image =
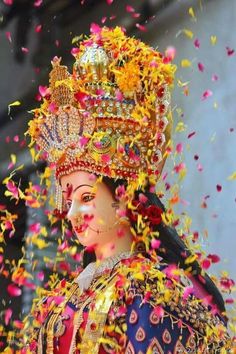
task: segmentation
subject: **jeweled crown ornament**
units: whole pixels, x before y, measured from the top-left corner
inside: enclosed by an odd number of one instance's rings
[[[29,132],[32,138],[47,155],[48,161],[56,164],[56,175],[58,179],[63,175],[76,170],[83,170],[107,176],[131,179],[137,178],[141,172],[149,176],[154,175],[165,151],[166,145],[169,138],[168,131],[168,124],[171,120],[170,101],[170,88],[174,78],[175,67],[161,54],[137,39],[128,37],[119,27],[112,29],[102,27],[100,31],[92,34],[79,45],[75,52],[75,61],[72,74],[66,66],[61,65],[61,59],[55,57],[52,63],[53,67],[50,76],[49,94],[44,97],[43,103],[39,109],[34,110],[36,116],[29,124]]]

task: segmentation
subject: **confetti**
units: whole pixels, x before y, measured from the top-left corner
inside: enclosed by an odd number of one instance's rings
[[[28,53],[29,51],[29,49],[25,47],[21,47],[21,51],[24,53]]]
[[[230,56],[234,55],[235,51],[235,50],[228,47],[226,47],[227,55]]]
[[[218,184],[216,186],[217,191],[220,192],[222,191],[222,186]]]
[[[40,24],[35,27],[35,31],[36,33],[40,33],[42,29],[42,25]]]
[[[10,296],[15,297],[17,297],[21,295],[22,293],[21,289],[14,284],[12,283],[13,284],[9,284],[7,287],[7,292],[8,292]]]
[[[203,94],[201,98],[201,100],[205,100],[213,95],[213,92],[212,91],[208,89],[209,90],[206,90]]]
[[[131,13],[135,12],[135,10],[132,6],[128,5],[126,5],[126,11],[130,13]]]
[[[3,0],[4,4],[9,5],[7,6],[11,6],[13,4],[13,0]]]
[[[200,47],[200,43],[199,39],[195,39],[194,44],[194,45],[198,50]]]
[[[191,67],[192,64],[191,61],[190,61],[187,59],[182,59],[181,62],[181,66],[185,68],[187,67]]]
[[[203,72],[205,70],[205,66],[203,64],[199,62],[198,64],[198,68],[200,72]]]
[[[183,32],[188,38],[192,39],[194,35],[192,31],[187,29],[184,29]]]
[[[143,25],[136,23],[136,25],[135,25],[140,31],[147,32],[147,28]]]
[[[210,38],[212,46],[213,45],[215,45],[217,41],[217,37],[215,36],[211,36]]]
[[[36,0],[34,3],[34,7],[40,7],[42,5],[43,1],[44,0]]]
[[[188,11],[189,15],[196,21],[196,17],[194,11],[192,7],[190,7]]]
[[[228,180],[236,180],[236,171],[232,173],[228,178]]]
[[[12,42],[11,32],[7,31],[9,32],[6,32],[6,37],[11,44]]]

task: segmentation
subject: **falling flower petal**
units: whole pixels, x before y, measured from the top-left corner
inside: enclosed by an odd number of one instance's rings
[[[212,81],[217,81],[218,79],[218,75],[214,74],[212,76]]]
[[[206,257],[210,259],[212,263],[218,263],[220,261],[220,257],[218,255],[214,254],[210,254]]]
[[[4,4],[9,5],[7,6],[11,6],[13,4],[13,0],[3,0]]]
[[[36,26],[35,29],[36,34],[37,33],[41,32],[42,28],[42,25],[40,24]]]
[[[9,323],[13,312],[11,308],[9,308],[5,310],[4,321],[6,326],[8,326]]]
[[[176,146],[176,152],[178,153],[182,153],[183,151],[183,144],[182,143],[178,143]]]
[[[90,32],[93,34],[100,34],[100,33],[102,29],[98,24],[94,23],[92,23],[90,27]]]
[[[195,39],[194,44],[194,45],[198,50],[200,47],[200,43],[199,39]]]
[[[203,72],[205,68],[203,64],[199,62],[198,65],[198,67],[199,71]]]
[[[39,88],[39,92],[42,97],[44,97],[48,94],[49,90],[48,92],[48,87],[46,86],[41,86],[40,84]]]
[[[140,31],[146,32],[147,30],[147,28],[143,25],[137,23],[136,26]]]
[[[213,95],[213,92],[212,91],[208,89],[209,90],[206,90],[203,94],[201,98],[201,100],[205,100]]]
[[[43,3],[43,0],[36,0],[34,3],[34,7],[38,7],[42,5],[41,4]]]
[[[135,10],[132,6],[128,5],[126,5],[126,11],[130,13],[135,12]]]
[[[21,47],[22,52],[24,53],[28,53],[29,51],[29,49],[25,47]]]
[[[174,60],[176,53],[176,48],[172,46],[171,46],[167,47],[167,48],[165,52],[165,56],[170,59],[170,61]]]
[[[228,47],[226,47],[227,53],[228,56],[232,56],[234,54],[235,50]]]
[[[211,265],[211,260],[207,258],[205,259],[201,262],[202,269],[203,268],[205,270],[207,270]]]
[[[15,285],[15,284],[12,283],[8,285],[7,290],[10,296],[16,297],[21,295],[22,292],[20,288]]]
[[[188,11],[190,16],[195,20],[196,20],[196,17],[194,11],[192,7],[190,7]]]
[[[181,66],[185,68],[186,67],[190,67],[192,65],[191,61],[190,61],[187,59],[182,59],[181,62]]]
[[[217,41],[217,37],[216,36],[212,36],[210,37],[211,41],[211,44],[214,45],[215,45]]]
[[[185,29],[183,31],[186,36],[191,39],[193,38],[193,32],[191,30]]]
[[[106,0],[107,4],[110,5],[112,4],[114,0]]]
[[[10,43],[12,43],[11,32],[7,31],[9,32],[6,32],[6,37]]]
[[[160,247],[161,241],[156,239],[152,239],[151,242],[151,248],[154,249],[158,249]]]

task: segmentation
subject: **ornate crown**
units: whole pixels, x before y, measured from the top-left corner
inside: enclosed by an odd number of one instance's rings
[[[39,109],[34,110],[35,117],[29,124],[29,132],[32,138],[42,150],[46,151],[48,161],[56,164],[56,178],[75,170],[83,170],[108,176],[134,179],[143,172],[150,176],[155,173],[163,155],[168,138],[168,124],[171,118],[169,89],[172,84],[175,70],[175,66],[171,64],[158,52],[136,39],[127,37],[120,28],[111,29],[104,27],[80,43],[79,47],[74,49],[75,61],[71,75],[66,66],[61,66],[60,59],[56,58],[52,61],[53,68],[50,74],[50,87]]]

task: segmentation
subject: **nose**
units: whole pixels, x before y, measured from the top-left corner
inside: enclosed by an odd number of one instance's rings
[[[73,198],[72,203],[67,214],[67,219],[73,223],[75,221],[76,217],[81,214],[80,207],[80,205],[78,201],[74,199]]]

